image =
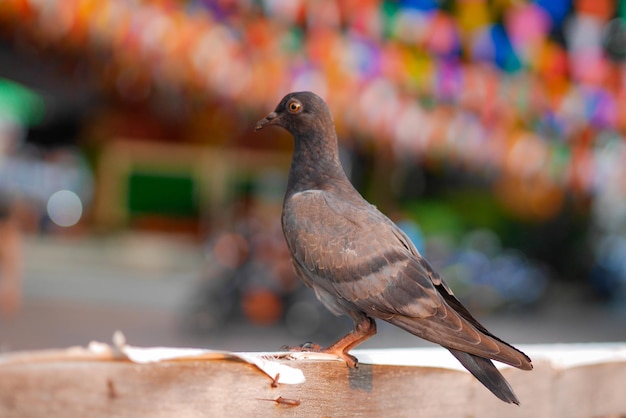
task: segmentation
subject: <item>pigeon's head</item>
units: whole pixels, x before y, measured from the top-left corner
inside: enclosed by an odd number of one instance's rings
[[[258,122],[255,129],[259,130],[267,126],[273,125],[282,127],[291,133],[294,137],[298,137],[303,134],[323,129],[329,126],[334,127],[330,111],[323,99],[311,92],[293,92],[285,96],[278,105],[274,111]]]

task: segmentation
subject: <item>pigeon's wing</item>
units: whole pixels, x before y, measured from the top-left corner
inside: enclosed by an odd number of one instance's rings
[[[361,205],[335,198],[333,194],[322,191],[306,191],[294,195],[286,202],[283,212],[283,228],[289,249],[300,273],[306,275],[305,282],[313,287],[317,286],[342,299],[380,313],[390,315],[400,314],[415,317],[430,317],[442,305],[443,301],[423,268],[411,254],[410,250],[399,240],[386,217],[373,207],[365,202]]]
[[[326,191],[314,190],[294,194],[286,201],[283,211],[283,230],[298,273],[308,285],[314,288],[323,301],[330,296],[337,297],[337,304],[354,307],[374,317],[386,320],[416,335],[449,348],[466,351],[479,356],[493,358],[517,367],[530,368],[529,360],[522,353],[495,337],[479,324],[455,297],[439,276],[420,255],[403,232],[373,206],[360,199],[347,199]]]

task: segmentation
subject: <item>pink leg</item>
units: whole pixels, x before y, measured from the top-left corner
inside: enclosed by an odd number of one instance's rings
[[[302,346],[290,347],[283,347],[291,351],[296,351],[307,352],[305,351],[333,354],[345,360],[348,367],[353,368],[357,367],[358,363],[357,358],[347,353],[352,349],[362,343],[376,334],[376,325],[373,319],[364,316],[357,322],[355,321],[355,329],[328,347],[323,348],[315,344],[306,344]]]

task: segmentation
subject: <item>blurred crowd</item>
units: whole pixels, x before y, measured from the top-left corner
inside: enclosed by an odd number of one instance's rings
[[[311,89],[325,98],[332,109],[343,149],[350,155],[369,154],[365,161],[355,158],[347,165],[358,184],[374,198],[383,195],[407,163],[444,178],[473,177],[505,209],[506,217],[490,211],[494,218],[532,229],[537,225],[560,224],[569,210],[587,220],[583,238],[536,233],[533,242],[584,241],[578,253],[561,256],[578,267],[581,253],[588,252],[588,279],[602,297],[624,301],[626,289],[626,164],[626,2],[606,0],[452,1],[420,0],[101,0],[5,0],[0,3],[0,34],[17,49],[52,54],[96,76],[97,89],[107,98],[107,111],[83,132],[101,139],[85,139],[91,160],[88,164],[84,149],[69,147],[46,153],[23,146],[28,130],[45,118],[46,106],[33,92],[17,93],[14,83],[0,79],[0,109],[10,108],[0,120],[0,190],[27,197],[35,224],[50,229],[80,226],[97,196],[93,166],[104,167],[98,155],[113,135],[137,134],[199,145],[248,146],[251,123],[272,109],[284,92]],[[227,231],[212,227],[204,238],[209,249],[206,296],[217,302],[197,302],[212,309],[209,314],[198,307],[197,322],[211,328],[211,319],[232,314],[218,302],[237,300],[240,315],[260,323],[295,320],[293,306],[311,315],[311,308],[296,296],[291,269],[281,263],[287,257],[276,224],[258,223],[255,207],[249,204]],[[410,199],[441,198],[442,194],[424,194],[414,185],[421,180],[404,177],[402,183],[415,193],[402,195],[401,207],[407,228],[424,228],[424,236],[415,235],[462,294],[485,309],[531,304],[541,299],[551,275],[542,264],[510,248],[512,240],[493,235],[511,232],[488,223],[466,224],[447,236],[429,226],[422,206],[415,211]],[[376,174],[358,177],[365,167]],[[19,104],[5,98],[23,96]],[[232,278],[224,283],[213,277]]]

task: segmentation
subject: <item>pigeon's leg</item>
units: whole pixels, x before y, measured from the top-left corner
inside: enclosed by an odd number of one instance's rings
[[[298,346],[283,346],[282,349],[295,352],[315,352],[333,354],[345,360],[348,367],[353,368],[357,367],[358,363],[358,359],[347,352],[376,334],[376,323],[373,319],[361,314],[357,315],[351,315],[355,325],[355,329],[328,347],[324,348],[316,344],[308,342]]]
[[[377,333],[375,320],[364,315],[358,315],[358,317],[352,316],[355,323],[355,329],[327,348],[321,350],[321,352],[337,355],[345,360],[348,367],[353,368],[357,367],[359,359],[347,353],[352,349],[362,343]]]

